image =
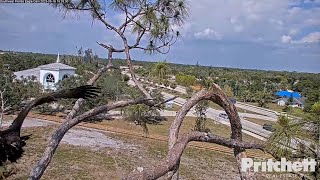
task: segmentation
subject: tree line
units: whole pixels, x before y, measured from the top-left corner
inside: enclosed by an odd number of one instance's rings
[[[188,87],[196,84],[204,86],[204,84],[209,82],[217,84],[224,88],[225,92],[228,92],[228,96],[233,97],[242,102],[256,102],[259,106],[264,107],[273,100],[277,100],[276,92],[280,90],[291,90],[299,92],[302,96],[306,97],[305,107],[305,111],[310,111],[313,104],[320,101],[320,74],[310,73],[278,71],[250,70],[243,69],[200,66],[198,62],[194,65],[185,65],[166,62],[150,63],[152,62],[139,62],[144,65],[144,68],[136,72],[143,76],[148,76],[156,81],[162,77],[175,76],[175,82],[180,85]],[[157,75],[150,76],[147,72],[161,72],[161,76]]]

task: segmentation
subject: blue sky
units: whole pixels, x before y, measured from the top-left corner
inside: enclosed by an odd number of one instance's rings
[[[182,39],[173,46],[169,54],[148,56],[139,51],[134,51],[132,57],[136,59],[151,61],[165,60],[172,62],[187,64],[194,64],[198,61],[203,65],[256,69],[277,70],[312,72],[320,73],[320,0],[213,0],[189,0],[190,10],[190,16],[184,26],[178,29],[182,32]],[[69,14],[65,17],[60,11],[45,4],[0,4],[0,49],[22,51],[48,53],[75,54],[77,47],[91,48],[101,57],[106,57],[106,51],[95,43],[96,41],[121,45],[118,37],[114,34],[108,32],[100,22],[93,22],[89,14],[83,13],[77,13]],[[109,20],[115,24],[120,22],[122,15],[112,13]]]

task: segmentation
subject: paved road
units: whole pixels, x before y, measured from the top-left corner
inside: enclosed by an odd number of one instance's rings
[[[249,104],[241,103],[243,102],[238,102],[234,105],[238,108],[239,108],[253,112],[263,115],[257,118],[267,120],[273,121],[277,121],[278,115],[279,113],[275,111],[268,109],[255,106]],[[166,87],[162,85],[157,85],[156,83],[156,87],[157,86],[173,90],[183,94],[187,94],[186,92],[186,88],[182,86],[178,85],[175,89],[169,88],[171,87]],[[246,117],[248,117],[255,118],[249,115]],[[150,82],[149,82],[147,83],[152,83]],[[266,116],[268,117],[265,117]]]
[[[241,113],[239,115],[241,119],[242,125],[244,132],[257,138],[265,140],[265,138],[268,138],[271,134],[271,132],[266,130],[262,128],[262,126],[255,123],[253,123],[244,119],[246,117],[256,118],[259,119],[263,118],[265,120],[277,121],[273,117],[263,116],[257,114]],[[208,108],[207,113],[207,117],[223,124],[230,126],[229,120],[224,118],[219,117],[219,113],[224,113],[224,111],[218,110],[212,108]],[[181,106],[187,101],[184,99],[179,97],[174,100],[174,103],[180,106]],[[174,97],[174,95],[164,92],[162,92],[163,95],[165,99],[168,99]],[[130,79],[128,82],[129,85],[135,86],[135,83]],[[180,86],[174,90],[178,89],[179,92],[183,93],[183,90],[181,90],[182,86]],[[126,71],[122,74],[127,74],[129,75]],[[252,111],[254,110],[249,110]]]
[[[186,89],[185,87],[178,85],[177,86],[174,90],[184,94],[187,94]]]
[[[239,108],[250,111],[264,115],[272,118],[276,120],[278,118],[277,113],[278,112],[274,111],[268,109],[255,106],[239,102],[234,105],[238,108]],[[177,86],[176,90],[175,88],[174,90],[184,94],[186,94],[186,88],[182,86]]]
[[[266,138],[270,136],[271,134],[271,132],[263,129],[261,125],[256,124],[246,120],[240,115],[241,120],[242,124],[244,130],[248,131],[263,137],[264,138]],[[223,124],[230,126],[229,120],[224,118],[219,117],[220,112],[221,113],[224,113],[224,111],[218,110],[212,108],[208,108],[207,113],[206,113],[208,118],[213,119]],[[174,103],[180,106],[181,106],[187,101],[184,99],[179,97],[174,100]],[[165,99],[168,99],[173,97],[175,96],[168,93],[162,92],[163,95]],[[257,118],[259,117],[254,117]],[[252,115],[254,115],[253,113]]]
[[[238,102],[235,104],[237,108],[239,108],[250,111],[261,114],[265,116],[267,116],[271,118],[275,119],[275,121],[277,120],[278,116],[278,112],[274,111],[268,109],[255,106],[247,104],[240,102]]]

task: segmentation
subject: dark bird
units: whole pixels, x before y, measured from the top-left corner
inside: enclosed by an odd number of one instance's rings
[[[95,86],[86,85],[75,88],[62,90],[46,94],[34,100],[27,105],[18,115],[11,125],[7,128],[3,130],[0,130],[0,165],[1,167],[5,161],[9,160],[10,162],[14,162],[21,157],[23,152],[23,148],[26,144],[26,140],[29,139],[29,136],[20,136],[21,128],[24,121],[27,115],[32,108],[45,103],[49,103],[60,99],[75,98],[84,98],[84,99],[96,97],[100,91],[99,88],[93,87]]]

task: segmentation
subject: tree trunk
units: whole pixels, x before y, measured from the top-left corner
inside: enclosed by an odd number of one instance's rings
[[[1,108],[0,123],[0,129],[2,127],[3,119],[4,111],[5,107],[5,103],[7,102],[5,102],[3,94],[4,94],[5,90],[4,90],[0,92],[1,104]]]

